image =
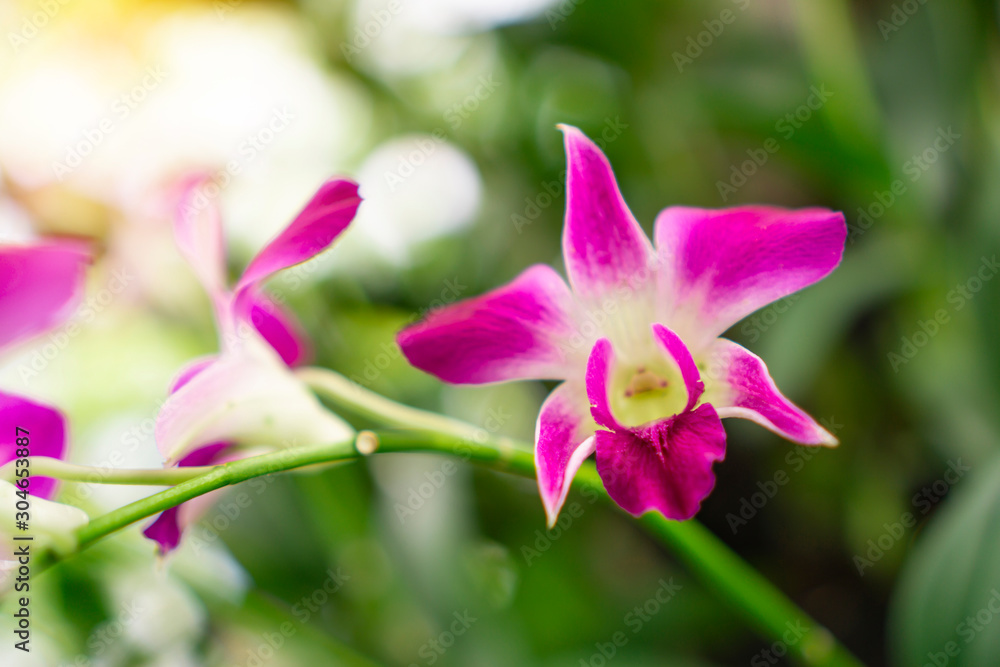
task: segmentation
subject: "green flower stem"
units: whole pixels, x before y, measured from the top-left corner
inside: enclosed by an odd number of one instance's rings
[[[641,520],[651,532],[666,543],[683,563],[745,616],[751,624],[769,640],[784,641],[782,636],[797,623],[805,630],[805,637],[788,646],[790,653],[798,655],[804,664],[817,667],[856,667],[861,664],[841,647],[827,631],[813,621],[705,528],[695,521],[673,522],[655,514],[647,514]],[[83,549],[133,523],[210,491],[268,474],[319,464],[362,458],[353,440],[339,443],[282,450],[213,467],[206,473],[99,517],[77,531],[78,549]],[[476,442],[452,433],[412,431],[389,431],[374,433],[365,431],[358,435],[358,445],[367,453],[429,452],[458,457],[493,469],[528,477],[535,477],[533,455],[525,448],[498,448],[489,441]],[[610,504],[593,462],[586,462],[575,477],[574,486],[595,488]],[[38,565],[46,568],[55,561],[50,558]]]
[[[766,639],[787,644],[788,651],[806,665],[828,667],[857,667],[862,664],[824,628],[813,620],[764,577],[697,521],[675,522],[654,513],[648,513],[639,520],[649,531],[667,545],[688,569],[744,616],[749,624]],[[310,368],[299,371],[299,376],[320,395],[338,406],[388,425],[423,425],[439,432],[425,434],[379,433],[378,452],[405,451],[413,444],[419,449],[460,456],[489,467],[528,477],[536,477],[531,446],[503,438],[491,437],[486,431],[466,423],[399,404],[325,369]],[[592,462],[585,462],[575,477],[573,486],[594,488],[606,501],[611,502]],[[803,629],[803,635],[788,643],[789,630]],[[459,437],[459,442],[449,442],[449,435]]]
[[[79,550],[85,548],[105,537],[135,522],[217,489],[268,474],[355,457],[354,441],[350,441],[333,444],[286,449],[263,455],[247,458],[208,468],[209,472],[179,483],[171,488],[131,503],[93,520],[76,532]]]
[[[306,367],[297,371],[296,375],[316,392],[359,415],[384,425],[447,433],[460,436],[471,436],[476,429],[471,425],[436,414],[400,404],[362,387],[341,375],[335,372],[316,367]]]
[[[512,440],[504,437],[491,437],[487,430],[462,421],[401,404],[371,391],[333,371],[315,367],[306,367],[297,371],[296,375],[317,393],[353,413],[365,417],[383,425],[448,434],[473,442],[491,441],[497,449],[504,450],[517,447]]]
[[[708,587],[734,607],[761,636],[771,641],[780,642],[805,665],[831,667],[859,667],[862,663],[837,641],[829,631],[811,618],[755,569],[731,550],[710,531],[697,521],[691,520],[680,523],[667,520],[661,514],[646,513],[640,520],[647,530],[669,546],[676,557]]]
[[[320,394],[340,406],[386,424],[417,426],[428,430],[361,432],[355,441],[282,450],[213,467],[204,474],[99,517],[77,531],[79,549],[85,548],[130,524],[208,492],[263,475],[309,466],[353,459],[376,453],[407,452],[429,452],[458,457],[493,469],[532,478],[536,475],[531,447],[505,438],[498,438],[472,425],[400,405],[350,382],[337,374],[317,369],[299,373]],[[813,667],[858,667],[862,664],[831,635],[697,521],[674,522],[650,512],[639,520],[652,534],[666,544],[685,566],[747,619],[748,623],[769,641],[782,642],[801,663]],[[591,487],[611,504],[592,461],[587,461],[574,478],[574,487]],[[133,475],[149,480],[148,471],[129,471]],[[55,559],[51,558],[37,565],[50,565]]]
[[[203,475],[213,470],[213,466],[150,469],[102,468],[74,464],[50,457],[34,456],[28,458],[28,468],[32,477],[42,476],[55,478],[65,481],[106,484],[168,486],[178,484]],[[16,478],[14,461],[0,468],[0,481],[14,482]]]

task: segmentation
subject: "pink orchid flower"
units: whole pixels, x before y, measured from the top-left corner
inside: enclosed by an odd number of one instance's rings
[[[68,241],[45,241],[24,245],[0,245],[0,352],[57,326],[72,315],[84,293],[86,268],[90,260],[89,253],[82,244]],[[0,467],[18,458],[18,437],[27,437],[29,455],[64,459],[67,453],[67,431],[64,416],[55,409],[26,398],[0,391]],[[56,480],[44,477],[30,477],[28,492],[36,499],[32,501],[32,530],[43,533],[65,532],[86,522],[88,517],[81,510],[48,502],[56,493]],[[0,511],[6,525],[8,517],[13,524],[14,496],[15,488],[8,482],[0,482],[0,495],[11,498]],[[10,541],[5,539],[0,551],[0,561],[7,560],[4,551]],[[0,533],[8,532],[0,527]]]
[[[847,234],[843,214],[820,208],[795,210],[758,206],[713,210],[670,206],[655,219],[655,249],[627,207],[605,154],[576,128],[563,126],[567,156],[567,201],[562,249],[570,286],[550,266],[534,265],[507,285],[479,297],[446,307],[401,332],[397,340],[411,364],[453,384],[477,384],[530,379],[562,380],[542,405],[536,426],[535,455],[539,487],[549,524],[554,524],[577,469],[592,453],[609,496],[634,516],[653,509],[672,519],[692,518],[715,484],[712,464],[725,456],[725,433],[719,418],[748,418],[790,440],[807,445],[836,445],[834,437],[779,392],[763,361],[745,348],[720,336],[743,317],[828,275],[840,263]]]
[[[179,374],[157,419],[155,434],[158,446],[167,463],[182,466],[216,465],[291,444],[335,442],[354,434],[349,425],[325,409],[289,368],[309,357],[309,344],[293,316],[264,292],[263,283],[275,273],[306,261],[328,248],[351,223],[361,202],[356,184],[347,180],[326,181],[293,221],[252,260],[232,290],[228,288],[221,221],[218,211],[200,192],[203,178],[191,178],[184,184],[175,221],[175,234],[179,248],[211,299],[220,340],[220,355],[195,360]],[[166,553],[176,548],[186,527],[202,515],[215,500],[211,493],[164,512],[143,532]]]

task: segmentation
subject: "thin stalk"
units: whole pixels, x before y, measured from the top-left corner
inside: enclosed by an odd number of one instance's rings
[[[325,445],[284,449],[271,453],[239,460],[212,467],[203,475],[182,482],[173,487],[126,505],[91,521],[77,531],[78,548],[83,549],[103,538],[135,522],[217,489],[257,477],[316,464],[356,457],[353,440]]]
[[[49,457],[39,456],[27,457],[31,477],[50,477],[66,481],[126,485],[170,486],[199,477],[213,470],[213,466],[148,469],[139,469],[96,467],[75,464]],[[12,482],[16,479],[14,460],[0,468],[0,480]]]
[[[364,388],[339,374],[322,368],[306,367],[297,371],[296,375],[316,392],[321,395],[329,398],[358,415],[363,416],[384,425],[405,428],[441,432],[474,440],[480,430],[470,424],[401,404]]]
[[[656,537],[666,544],[686,567],[742,615],[755,630],[770,641],[780,641],[805,665],[820,667],[857,667],[862,664],[827,631],[705,527],[693,520],[682,522],[670,521],[658,514],[648,513],[639,520]],[[299,371],[299,376],[320,395],[340,407],[392,425],[411,424],[432,419],[438,433],[379,433],[377,452],[406,451],[419,442],[423,450],[447,454],[458,454],[474,462],[522,476],[536,477],[531,447],[505,438],[501,441],[466,423],[398,404],[326,369],[311,368]],[[577,473],[573,486],[586,486],[598,491],[607,502],[611,502],[592,462],[586,462]],[[450,442],[448,435],[458,435],[460,442]],[[786,640],[801,631],[793,643]]]
[[[861,664],[826,631],[709,531],[695,521],[679,522],[669,521],[658,515],[647,514],[641,520],[651,533],[663,541],[686,566],[741,613],[753,627],[770,640],[781,641],[789,629],[800,628],[804,635],[794,643],[786,642],[789,651],[810,667],[857,667]],[[352,441],[283,450],[216,466],[207,473],[113,511],[92,521],[77,531],[79,551],[130,524],[208,492],[260,476],[311,465],[362,458]],[[359,440],[369,443],[365,448],[368,453],[428,452],[458,457],[489,468],[527,477],[535,477],[534,459],[530,452],[522,448],[501,450],[487,442],[473,442],[448,433],[411,431],[361,432]],[[594,488],[610,503],[593,463],[588,461],[576,475],[573,486]],[[44,565],[50,566],[54,561],[50,558]]]
[[[493,436],[469,424],[397,404],[325,370],[311,369],[299,375],[330,401],[384,423],[416,425],[429,430],[363,432],[353,441],[283,450],[220,465],[195,478],[94,519],[76,532],[80,550],[128,525],[210,491],[267,474],[318,464],[349,460],[376,453],[427,452],[455,456],[489,468],[531,478],[535,477],[534,457],[529,446]],[[693,573],[742,615],[753,628],[770,641],[781,641],[802,664],[812,667],[858,667],[862,664],[828,632],[697,521],[674,522],[655,514],[647,514],[639,521]],[[593,462],[586,462],[575,477],[573,486],[594,488],[611,505]]]

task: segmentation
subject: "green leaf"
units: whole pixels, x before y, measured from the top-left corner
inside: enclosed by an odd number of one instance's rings
[[[1000,457],[972,472],[965,487],[958,490],[931,522],[905,567],[893,599],[890,617],[890,636],[895,664],[904,667],[930,665],[937,667],[979,667],[985,665],[1000,665]]]

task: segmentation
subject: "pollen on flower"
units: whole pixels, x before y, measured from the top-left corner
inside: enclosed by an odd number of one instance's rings
[[[636,394],[659,389],[665,389],[668,385],[668,381],[643,367],[639,367],[627,386],[624,393],[626,397],[631,397]]]
[[[683,411],[687,395],[684,384],[677,371],[663,360],[646,361],[637,365],[622,364],[615,373],[609,389],[609,396],[613,412],[622,424],[631,427],[638,426]]]

